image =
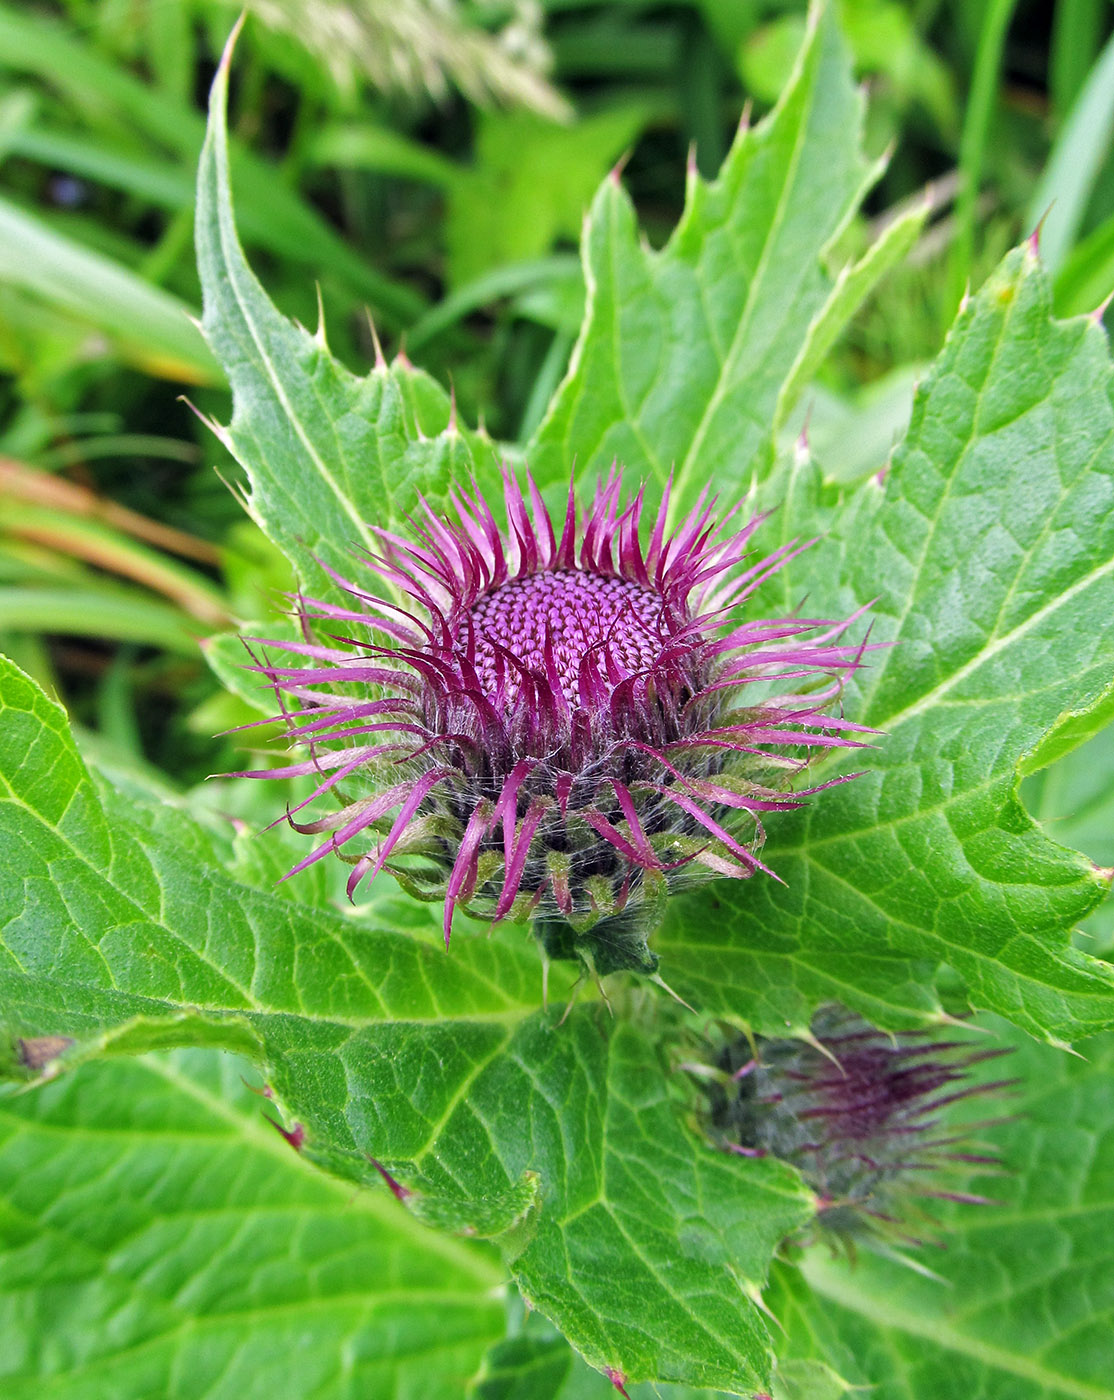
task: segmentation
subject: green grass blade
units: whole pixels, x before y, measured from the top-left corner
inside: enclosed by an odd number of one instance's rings
[[[85,519],[56,509],[5,501],[3,528],[21,538],[28,539],[89,563],[123,578],[132,580],[166,597],[206,627],[226,626],[229,620],[227,607],[217,587],[201,573],[124,534],[101,521]]]
[[[150,285],[118,263],[59,234],[37,218],[5,200],[0,200],[0,282],[20,288],[107,335],[123,357],[153,375],[193,384],[220,384],[222,375],[191,318],[192,310],[171,294]]]
[[[143,598],[92,589],[13,588],[0,588],[0,631],[53,633],[141,643],[163,648],[175,654],[195,659],[199,657],[198,636],[204,629],[171,606]]]
[[[960,186],[955,213],[957,229],[949,263],[946,319],[949,324],[969,282],[975,241],[976,208],[993,114],[997,103],[997,90],[1005,37],[1017,0],[989,0],[984,13],[973,78],[961,139],[959,164]]]
[[[38,127],[29,127],[9,133],[5,142],[7,153],[130,193],[161,207],[174,208],[191,207],[193,194],[193,172],[184,165],[177,166],[164,160],[146,159],[115,143],[102,132],[92,135],[75,134]]]
[[[193,165],[198,159],[206,126],[200,114],[152,87],[74,38],[62,25],[0,5],[0,70],[35,74],[81,109],[104,114],[122,131],[135,131]],[[330,271],[349,282],[391,326],[406,324],[420,314],[426,303],[417,293],[370,268],[321,217],[283,184],[272,167],[241,149],[232,156],[238,188],[269,228],[269,245],[322,276]]]
[[[1049,63],[1049,89],[1054,112],[1061,116],[1068,112],[1082,89],[1092,65],[1100,50],[1104,11],[1108,8],[1104,0],[1059,0],[1054,9],[1051,53]]]
[[[583,279],[578,259],[572,253],[511,264],[494,269],[470,281],[428,311],[407,334],[407,349],[414,352],[473,312],[500,299],[560,281],[578,283]]]
[[[461,171],[453,162],[436,151],[421,145],[392,130],[363,123],[333,123],[325,126],[310,140],[307,157],[313,164],[399,176],[425,182],[442,187],[449,187],[460,178]]]
[[[1094,310],[1114,291],[1114,215],[1104,222],[1076,246],[1061,268],[1055,282],[1055,300],[1057,313],[1066,316],[1085,314]]]
[[[1063,128],[1028,208],[1027,222],[1033,228],[1043,219],[1040,238],[1042,259],[1053,274],[1062,266],[1076,241],[1096,179],[1107,155],[1114,130],[1114,38],[1110,39],[1095,64]]]

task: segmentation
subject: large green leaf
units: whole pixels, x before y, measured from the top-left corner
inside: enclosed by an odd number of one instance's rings
[[[471,1079],[467,1100],[435,1105],[447,1117],[439,1145],[431,1149],[427,1110],[413,1116],[414,1159],[425,1183],[445,1192],[482,1169],[497,1190],[508,1191],[517,1174],[531,1167],[541,1171],[541,1205],[531,1239],[513,1263],[514,1278],[529,1301],[553,1319],[596,1367],[610,1366],[633,1380],[656,1376],[734,1390],[759,1384],[767,1372],[765,1327],[747,1298],[756,1297],[768,1260],[780,1237],[811,1214],[811,1201],[783,1167],[768,1160],[769,1172],[740,1171],[737,1160],[713,1153],[680,1130],[667,1087],[664,1065],[650,1034],[622,1021],[611,1027],[600,1008],[571,1017],[559,1034],[545,1017],[533,1017]],[[399,1086],[415,1108],[413,1087]]]
[[[317,1026],[351,1019],[360,1026],[412,1018],[452,1029],[454,1022],[474,1016],[500,1018],[524,1015],[536,1005],[539,976],[535,955],[523,940],[466,939],[450,958],[434,940],[375,927],[239,885],[209,861],[205,834],[184,813],[146,808],[132,799],[110,793],[106,810],[73,745],[64,713],[8,661],[0,658],[0,823],[6,855],[0,892],[3,945],[0,981],[9,1022],[31,1026],[50,1020],[52,1032],[78,1036],[105,1033],[145,1016],[156,1022],[172,1017],[206,1023],[214,1034],[242,1047],[256,1036],[251,1016],[300,1017]],[[187,1025],[180,1031],[187,1044],[194,1031]]]
[[[1029,810],[1051,837],[1088,855],[1104,873],[1108,887],[1114,875],[1114,726],[1108,724],[1101,732],[1048,767],[1026,779],[1020,792]],[[1099,952],[1109,960],[1114,941],[1114,901],[1109,894],[1077,934],[1077,940],[1084,951]]]
[[[479,439],[459,428],[447,394],[430,378],[400,357],[391,367],[381,359],[363,379],[352,374],[329,353],[322,325],[314,336],[276,311],[247,264],[234,226],[225,123],[231,40],[213,86],[209,125],[199,171],[196,237],[204,301],[203,329],[233,388],[234,412],[230,426],[211,425],[247,472],[249,511],[275,543],[287,551],[298,574],[319,597],[335,590],[321,562],[347,576],[357,550],[376,549],[373,526],[389,526],[414,507],[419,490],[438,502],[451,477],[465,478],[476,469]]]
[[[615,1400],[615,1391],[607,1379],[587,1366],[557,1333],[532,1315],[489,1351],[468,1393],[468,1400]],[[781,1360],[774,1380],[771,1400],[840,1400],[852,1389],[827,1363],[813,1358]],[[645,1383],[629,1387],[629,1400],[712,1400],[716,1392],[679,1385]]]
[[[826,528],[825,538],[783,573],[780,602],[807,594],[813,616],[844,616],[876,595],[874,639],[894,644],[871,658],[865,681],[847,690],[847,713],[884,732],[874,750],[837,759],[817,777],[864,767],[867,775],[823,794],[799,814],[771,825],[765,857],[787,884],[756,880],[677,902],[656,949],[668,958],[667,977],[702,1008],[774,1028],[806,1024],[811,1007],[821,998],[848,1000],[882,1025],[906,1024],[936,1015],[935,971],[946,963],[962,976],[974,1005],[997,1011],[1038,1036],[1069,1040],[1114,1024],[1114,976],[1110,967],[1070,948],[1069,930],[1101,900],[1106,885],[1089,860],[1055,844],[1031,821],[1017,797],[1019,777],[1103,724],[1114,667],[1114,397],[1106,335],[1088,319],[1052,321],[1048,280],[1028,247],[1013,252],[961,315],[942,355],[918,392],[911,426],[882,487],[873,481],[841,502],[826,502],[799,462],[788,466],[768,486],[784,502],[778,527],[787,537]],[[780,601],[772,588],[762,606]]]
[[[673,470],[680,505],[711,480],[727,499],[735,499],[765,459],[775,421],[784,418],[832,341],[882,274],[909,249],[923,218],[916,210],[895,221],[859,263],[833,270],[833,246],[877,172],[863,157],[860,136],[862,104],[831,6],[816,5],[793,80],[772,115],[753,129],[742,128],[718,178],[709,184],[691,170],[684,216],[666,247],[657,253],[640,242],[634,209],[616,177],[604,183],[591,209],[583,244],[589,306],[570,372],[527,452],[532,469],[544,484],[566,479],[574,463],[583,474],[606,469],[614,458],[660,490]]]
[[[511,1336],[498,1342],[487,1354],[468,1394],[468,1400],[615,1400],[616,1391],[605,1377],[589,1368],[569,1347],[562,1337],[532,1315]],[[628,1388],[629,1400],[712,1400],[716,1392],[685,1387],[648,1383]]]
[[[373,1395],[378,1400],[436,1400],[461,1393],[486,1348],[503,1330],[502,1269],[492,1251],[431,1235],[383,1194],[360,1193],[299,1163],[291,1149],[263,1122],[262,1103],[241,1085],[236,1062],[197,1051],[174,1056],[89,1065],[33,1093],[0,1099],[0,1389],[7,1400],[123,1400],[172,1395],[181,1400],[269,1400],[273,1396],[333,1398]]]
[[[988,1147],[1003,1156],[1005,1173],[972,1180],[971,1187],[1000,1203],[992,1206],[958,1205],[946,1211],[945,1249],[931,1251],[927,1274],[867,1253],[853,1267],[816,1250],[803,1263],[804,1282],[783,1278],[775,1307],[787,1331],[783,1345],[786,1355],[827,1358],[879,1400],[933,1400],[945,1396],[979,1396],[983,1400],[1110,1400],[1114,1395],[1114,1040],[1106,1037],[1088,1047],[1088,1060],[1073,1058],[1003,1030],[1018,1048],[1008,1065],[1024,1086],[1009,1104],[1010,1119],[979,1132]]]
[[[734,1389],[759,1386],[769,1373],[770,1343],[754,1300],[778,1240],[808,1217],[814,1203],[793,1172],[772,1161],[744,1162],[711,1151],[682,1126],[654,1023],[662,998],[639,994],[618,1021],[597,1001],[559,1021],[559,1010],[535,1013],[540,969],[527,937],[513,929],[493,938],[459,936],[448,956],[430,922],[383,929],[371,915],[359,921],[240,885],[212,862],[213,839],[179,807],[151,807],[136,794],[100,796],[74,749],[61,711],[9,663],[0,663],[3,705],[0,715],[0,839],[7,856],[0,875],[0,998],[13,1040],[10,1055],[35,1071],[49,1053],[56,1067],[100,1051],[198,1043],[238,1049],[259,1061],[288,1120],[302,1125],[304,1156],[380,1194],[379,1162],[407,1189],[406,1207],[433,1225],[498,1239],[520,1289],[600,1369],[611,1367],[634,1380],[658,1377]],[[77,1041],[58,1061],[60,1047],[46,1036]]]

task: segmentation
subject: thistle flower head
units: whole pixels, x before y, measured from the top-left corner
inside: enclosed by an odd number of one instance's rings
[[[974,1081],[969,1074],[976,1065],[1009,1052],[999,1048],[974,1047],[970,1039],[934,1039],[930,1032],[883,1033],[844,1008],[830,1005],[816,1013],[809,1039],[742,1039],[725,1047],[718,1060],[725,1079],[713,1082],[711,1124],[718,1144],[742,1156],[775,1156],[795,1166],[820,1198],[819,1223],[830,1236],[893,1235],[920,1244],[903,1232],[921,1212],[921,1200],[949,1200],[985,1204],[987,1199],[947,1187],[946,1174],[1000,1166],[997,1158],[966,1151],[965,1142],[973,1127],[950,1129],[942,1122],[947,1110],[960,1101],[1006,1089],[1012,1081]]]
[[[259,642],[286,650],[298,664],[274,664],[269,651],[255,665],[274,689],[289,738],[309,750],[304,761],[246,776],[313,775],[316,790],[289,815],[297,831],[325,836],[291,874],[334,852],[352,863],[348,891],[387,868],[420,898],[444,899],[446,939],[457,907],[491,920],[533,917],[550,950],[587,956],[597,971],[656,966],[644,937],[665,892],[714,874],[742,879],[762,870],[763,814],[795,807],[813,790],[798,784],[811,756],[832,747],[861,745],[863,729],[832,712],[845,675],[859,664],[864,648],[841,640],[849,623],[797,617],[742,621],[738,610],[802,545],[792,542],[756,562],[747,557],[760,516],[733,531],[717,528],[704,497],[673,532],[667,531],[668,491],[644,545],[640,533],[643,493],[623,504],[620,475],[613,471],[582,512],[571,489],[556,529],[534,483],[504,473],[505,530],[477,489],[451,494],[455,520],[442,519],[424,502],[408,536],[379,530],[380,552],[362,560],[372,576],[363,582],[332,575],[349,597],[344,606],[300,597],[304,643]],[[300,810],[317,799],[338,805],[313,821],[299,820]],[[607,938],[588,932],[606,919]]]

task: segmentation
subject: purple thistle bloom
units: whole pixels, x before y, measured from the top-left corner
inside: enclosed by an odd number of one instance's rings
[[[743,1157],[773,1155],[795,1166],[820,1198],[819,1225],[829,1234],[851,1239],[866,1234],[893,1236],[918,1245],[924,1241],[902,1232],[923,1199],[992,1204],[984,1197],[941,1187],[941,1175],[950,1172],[1000,1168],[1000,1159],[965,1150],[967,1136],[986,1122],[949,1130],[941,1118],[951,1106],[970,1098],[1003,1091],[1017,1081],[976,1082],[968,1076],[977,1065],[1011,1052],[1007,1049],[976,1046],[971,1039],[933,1040],[929,1032],[915,1031],[891,1035],[875,1029],[843,1007],[829,1005],[815,1014],[809,1039],[742,1039],[726,1048],[717,1059],[724,1078],[711,1081],[711,1120],[717,1144]]]
[[[501,531],[480,491],[451,493],[456,523],[441,519],[423,502],[410,539],[378,529],[382,552],[363,559],[395,603],[328,570],[352,601],[347,607],[300,597],[304,644],[255,640],[305,659],[301,665],[255,664],[274,688],[289,738],[309,749],[307,760],[238,777],[316,776],[316,790],[288,816],[299,832],[329,835],[295,866],[292,875],[334,851],[353,864],[347,892],[387,868],[418,897],[445,900],[445,939],[458,906],[489,920],[533,918],[551,953],[587,957],[597,972],[657,966],[644,941],[665,893],[704,878],[769,873],[756,853],[764,838],[761,814],[793,808],[819,787],[788,790],[817,751],[861,745],[864,728],[829,712],[866,648],[840,641],[850,623],[797,617],[741,622],[736,609],[805,545],[793,541],[753,564],[745,558],[760,515],[732,534],[717,528],[704,496],[674,533],[667,534],[668,490],[645,549],[638,534],[644,495],[622,504],[620,474],[613,470],[582,517],[571,487],[559,538],[532,479],[526,478],[529,502],[513,476],[504,472],[507,531]],[[340,809],[303,824],[294,815],[311,801],[339,797]],[[608,938],[583,939],[600,919],[608,919]]]

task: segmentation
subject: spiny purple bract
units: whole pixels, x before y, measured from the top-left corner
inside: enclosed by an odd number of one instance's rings
[[[787,792],[816,750],[857,744],[861,727],[829,712],[864,648],[839,641],[848,624],[791,616],[771,621],[740,621],[737,608],[803,546],[792,541],[756,563],[744,560],[760,516],[733,534],[719,531],[703,498],[672,534],[667,532],[668,491],[645,548],[639,535],[643,493],[622,504],[620,475],[612,471],[581,518],[571,486],[559,538],[532,478],[526,496],[510,473],[503,474],[508,529],[501,531],[480,492],[450,494],[457,521],[441,519],[424,503],[410,539],[379,530],[382,552],[364,561],[403,603],[388,602],[357,583],[332,575],[352,599],[348,607],[300,598],[303,627],[345,635],[298,644],[263,642],[307,658],[303,666],[257,665],[275,689],[289,737],[311,750],[306,761],[248,776],[314,775],[320,780],[311,798],[340,797],[340,809],[296,829],[329,834],[291,874],[336,851],[353,863],[347,891],[387,867],[419,898],[445,899],[445,938],[457,906],[490,920],[533,918],[558,935],[552,949],[561,954],[569,937],[600,973],[621,966],[654,967],[644,938],[667,891],[711,874],[742,878],[764,868],[756,853],[764,837],[760,814],[793,808],[809,790]],[[582,945],[582,935],[603,918],[635,933]]]
[[[744,1157],[773,1155],[794,1165],[818,1194],[822,1210],[817,1220],[826,1232],[847,1238],[867,1233],[890,1235],[921,1244],[905,1232],[923,1215],[916,1203],[924,1198],[986,1204],[986,1198],[941,1186],[942,1173],[998,1167],[999,1159],[960,1149],[979,1124],[949,1129],[941,1122],[946,1110],[959,1101],[1005,1089],[1012,1081],[976,1082],[969,1077],[974,1066],[1009,1052],[977,1045],[970,1039],[934,1039],[928,1032],[882,1033],[843,1007],[823,1007],[813,1020],[809,1039],[739,1039],[718,1056],[724,1079],[711,1085],[713,1133],[720,1145]]]

